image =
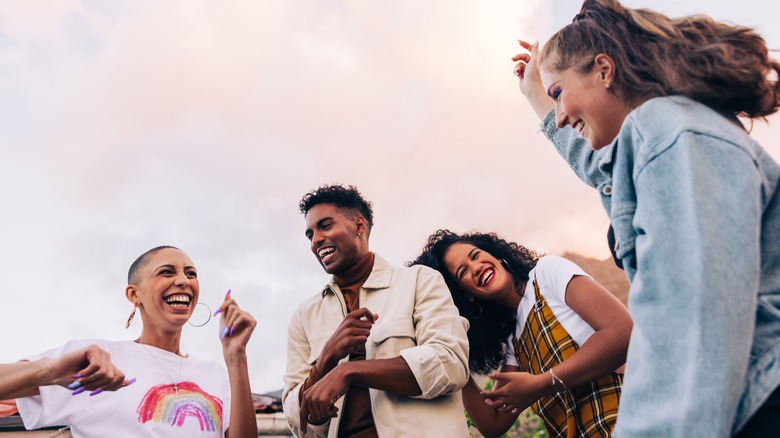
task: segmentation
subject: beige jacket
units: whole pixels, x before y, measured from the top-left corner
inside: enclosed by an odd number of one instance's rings
[[[359,292],[359,304],[380,315],[366,343],[366,359],[384,359],[402,356],[406,361],[422,391],[420,396],[410,397],[373,389],[369,390],[375,424],[380,437],[439,437],[456,438],[469,437],[460,390],[468,382],[468,343],[466,333],[469,323],[460,316],[441,275],[432,269],[423,266],[405,267],[393,267],[377,255],[372,272]],[[284,378],[283,409],[293,433],[300,437],[300,422],[299,389],[326,342],[344,318],[347,312],[343,295],[332,279],[322,292],[304,302],[292,316],[288,331],[287,369]],[[309,425],[306,437],[337,437],[339,423],[337,418],[321,426]],[[335,406],[341,411],[343,401],[342,397]]]

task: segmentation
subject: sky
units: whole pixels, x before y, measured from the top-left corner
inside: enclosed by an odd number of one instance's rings
[[[579,181],[539,131],[537,118],[518,89],[510,57],[518,52],[517,38],[544,41],[578,12],[580,0],[400,0],[396,1],[242,0],[219,2],[200,0],[4,0],[0,5],[0,289],[1,362],[15,361],[79,338],[134,339],[140,334],[139,318],[128,331],[123,328],[132,306],[124,296],[127,268],[138,255],[157,245],[174,245],[185,251],[198,266],[202,301],[215,309],[228,289],[239,304],[259,321],[248,348],[252,390],[263,394],[283,387],[286,327],[296,305],[320,290],[329,279],[310,252],[298,203],[305,192],[327,183],[354,184],[374,205],[375,221],[370,248],[397,266],[416,257],[428,236],[437,229],[493,231],[538,251],[557,255],[569,251],[602,259],[609,256],[605,237],[608,221],[596,193]],[[780,6],[765,1],[629,0],[626,6],[654,8],[670,15],[700,13],[759,29],[771,48],[780,48],[780,33],[775,22]],[[201,328],[185,326],[181,351],[202,358],[222,361],[216,319]],[[752,133],[775,158],[780,158],[780,117],[755,124]]]

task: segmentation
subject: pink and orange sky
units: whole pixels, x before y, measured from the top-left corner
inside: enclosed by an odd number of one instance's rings
[[[429,234],[438,228],[493,231],[544,253],[577,252],[602,259],[609,255],[604,237],[608,221],[596,194],[576,178],[538,130],[538,121],[518,90],[510,57],[517,52],[517,38],[542,41],[577,14],[580,0],[402,1],[195,1],[9,0],[0,5],[0,130],[3,140],[0,168],[0,242],[1,326],[4,333],[0,361],[13,361],[77,338],[133,339],[140,331],[140,323],[125,332],[122,328],[132,306],[124,298],[126,269],[141,252],[161,244],[175,245],[188,252],[200,270],[202,301],[216,307],[227,290],[260,321],[250,345],[250,370],[254,392],[272,391],[282,386],[287,321],[297,304],[320,289],[328,278],[309,251],[297,205],[302,194],[326,182],[355,183],[374,205],[376,219],[371,248],[398,265],[415,257]],[[761,0],[673,1],[630,0],[629,6],[649,6],[673,15],[699,12],[759,28],[771,47],[780,47],[775,21],[780,7]],[[203,328],[186,327],[182,351],[221,361],[215,321]],[[780,157],[780,119],[773,117],[768,125],[757,123],[753,133],[775,157]]]

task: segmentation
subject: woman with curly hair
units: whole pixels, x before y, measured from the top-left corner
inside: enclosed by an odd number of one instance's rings
[[[514,56],[521,89],[543,122],[543,131],[581,179],[598,190],[611,221],[610,238],[615,260],[623,266],[631,283],[628,306],[636,323],[627,360],[625,387],[616,432],[622,436],[771,436],[780,430],[780,226],[780,166],[746,131],[738,117],[758,120],[778,111],[780,63],[770,58],[764,40],[751,28],[721,23],[706,16],[669,17],[647,9],[630,9],[613,0],[586,0],[573,22],[556,33],[539,52],[538,45],[520,44],[530,52]]]
[[[540,256],[521,245],[503,240],[494,234],[474,233],[460,235],[447,230],[440,230],[430,236],[420,256],[412,264],[428,265],[442,273],[461,315],[469,320],[470,367],[472,372],[485,375],[500,368],[502,372],[491,374],[497,382],[495,391],[483,393],[473,377],[463,390],[464,405],[476,427],[485,436],[500,436],[513,425],[520,411],[531,405],[543,420],[551,436],[562,437],[610,436],[616,419],[622,381],[621,367],[625,360],[632,322],[627,310],[617,299],[572,262],[557,256]]]

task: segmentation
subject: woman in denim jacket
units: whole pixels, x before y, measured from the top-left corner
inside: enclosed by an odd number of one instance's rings
[[[521,44],[528,52],[514,56],[520,87],[543,122],[543,131],[581,179],[597,189],[611,221],[612,252],[632,283],[628,305],[634,320],[616,435],[666,437],[774,436],[780,429],[780,201],[780,167],[748,133],[736,117],[761,118],[777,112],[780,64],[769,58],[765,41],[750,28],[722,24],[702,15],[672,19],[651,10],[626,8],[614,0],[586,0],[575,19],[551,38],[540,53],[537,45]]]

